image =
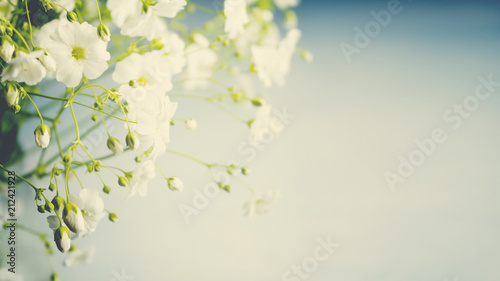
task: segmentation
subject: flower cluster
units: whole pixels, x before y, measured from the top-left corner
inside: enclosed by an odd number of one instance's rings
[[[34,189],[36,207],[40,213],[51,213],[47,218],[48,225],[53,231],[53,239],[59,252],[70,252],[65,264],[69,266],[79,261],[87,262],[94,253],[78,249],[72,241],[93,233],[104,216],[114,223],[118,220],[117,214],[106,210],[102,197],[111,192],[114,185],[128,188],[131,195],[146,196],[149,182],[159,173],[165,178],[167,187],[173,191],[182,191],[184,185],[180,178],[162,173],[157,161],[164,153],[173,153],[193,160],[206,166],[213,176],[213,170],[222,170],[230,176],[249,175],[251,169],[234,165],[212,164],[169,148],[170,127],[181,121],[189,131],[197,129],[197,120],[175,116],[178,106],[189,106],[178,99],[191,99],[209,102],[227,111],[227,105],[245,103],[256,109],[252,118],[243,118],[232,112],[230,115],[248,127],[253,143],[258,146],[260,132],[274,122],[270,106],[260,92],[274,85],[283,86],[295,53],[308,61],[312,60],[312,54],[296,47],[301,36],[293,8],[299,4],[299,0],[225,0],[222,7],[206,7],[192,1],[180,0],[18,0],[0,1],[0,50],[1,90],[6,101],[1,104],[2,120],[14,120],[9,128],[15,132],[28,119],[40,119],[40,124],[34,128],[34,142],[42,150],[52,145],[57,147],[57,153],[49,159],[45,159],[45,151],[41,153],[38,167],[19,177]],[[257,191],[250,188],[250,198],[245,207],[249,216],[266,212],[269,207],[280,195],[277,191]],[[111,154],[98,157],[92,155],[82,141],[88,132],[103,126],[108,134],[106,145]],[[135,158],[135,168],[131,171],[108,165],[105,160],[121,153],[131,153]],[[95,173],[103,183],[102,191],[84,185],[80,179],[80,167],[88,174]],[[106,123],[111,117],[123,123],[123,138],[110,135]],[[191,26],[190,16],[197,13],[206,13],[214,17],[201,25]],[[74,129],[75,137],[67,143],[58,127],[66,124]],[[15,159],[13,149],[10,157],[3,157],[0,168],[6,172]],[[96,124],[82,133],[80,129],[82,119],[90,117]],[[40,188],[29,181],[34,176],[46,181],[48,188]],[[70,178],[76,178],[81,186],[77,197]],[[59,92],[47,91],[50,85],[62,85],[66,89]],[[101,174],[107,172],[117,181],[110,185]],[[230,186],[214,177],[221,189],[230,192]],[[114,87],[105,86],[98,81],[111,77]],[[275,23],[274,13],[283,13],[283,24]],[[45,235],[41,235],[49,254],[53,252]],[[75,106],[88,111],[89,117],[76,111]],[[72,118],[61,119],[65,112],[69,112]],[[17,142],[15,134],[11,142]]]

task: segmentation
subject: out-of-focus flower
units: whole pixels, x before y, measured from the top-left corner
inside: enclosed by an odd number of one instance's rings
[[[132,178],[130,182],[131,189],[129,197],[135,195],[136,193],[143,197],[147,195],[147,188],[149,181],[155,177],[155,163],[151,160],[147,160],[139,165],[133,172]]]
[[[21,83],[25,83],[29,85],[34,85],[41,81],[46,75],[46,70],[45,68],[38,59],[38,58],[44,54],[44,51],[41,50],[28,53],[20,51],[14,59],[13,58],[1,74],[2,78],[2,82],[9,80],[15,81]]]
[[[245,0],[224,0],[224,14],[226,17],[224,30],[228,33],[228,39],[234,39],[244,31],[244,25],[248,23],[249,20],[246,8],[247,4]]]
[[[9,40],[3,40],[2,46],[0,48],[0,56],[4,61],[8,63],[11,61],[13,54],[15,50],[15,46],[10,43]]]
[[[184,187],[183,184],[183,182],[177,177],[171,177],[167,179],[168,186],[170,190],[175,191],[182,191]]]
[[[94,258],[95,252],[95,248],[96,247],[92,246],[90,248],[84,249],[77,248],[69,252],[68,256],[64,259],[64,265],[68,267],[69,267],[80,264],[89,264],[92,260]]]
[[[213,71],[213,67],[217,60],[217,55],[215,51],[209,48],[210,42],[206,37],[200,34],[196,34],[193,36],[194,42],[188,46],[186,50],[187,66],[184,73],[184,79],[187,81],[183,84],[187,90],[193,90],[197,88],[206,88],[209,84],[208,79],[212,77]]]
[[[189,130],[195,130],[197,127],[197,122],[196,120],[191,118],[192,119],[189,119],[185,121],[186,127]]]
[[[300,4],[300,0],[274,0],[275,3],[277,7],[283,10],[294,7]]]
[[[246,202],[244,207],[246,211],[246,215],[249,217],[253,217],[255,214],[260,215],[267,213],[273,203],[274,203],[278,200],[280,196],[280,192],[276,190],[268,190],[270,191],[263,192],[257,191],[253,192],[248,201]]]

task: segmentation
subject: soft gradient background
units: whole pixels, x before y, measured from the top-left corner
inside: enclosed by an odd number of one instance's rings
[[[165,173],[182,177],[186,187],[183,193],[170,192],[160,174],[150,185],[148,197],[125,200],[127,193],[115,186],[111,196],[107,196],[107,208],[119,213],[120,221],[116,225],[103,220],[94,234],[76,244],[83,248],[94,245],[98,248],[93,264],[64,270],[57,259],[54,265],[64,281],[114,280],[113,272],[124,271],[138,280],[222,280],[261,281],[282,280],[283,273],[312,255],[320,237],[330,237],[341,245],[307,280],[388,281],[500,280],[500,188],[500,87],[455,131],[443,119],[443,113],[473,93],[480,76],[493,75],[495,81],[500,81],[500,3],[496,1],[401,1],[403,9],[379,35],[348,64],[339,48],[341,42],[353,43],[355,26],[362,28],[372,19],[369,11],[385,9],[388,1],[322,1],[304,0],[298,12],[303,37],[300,46],[311,51],[316,57],[311,65],[296,58],[286,88],[272,88],[270,98],[279,110],[285,106],[288,112],[296,116],[279,137],[267,145],[250,164],[254,173],[247,181],[258,190],[279,189],[283,195],[266,216],[248,219],[243,216],[243,204],[250,193],[242,186],[234,182],[232,194],[222,193],[186,225],[179,211],[179,204],[191,204],[196,189],[201,190],[211,180],[205,168],[180,157],[167,154],[160,164]],[[177,116],[198,118],[199,129],[188,133],[181,126],[173,127],[171,148],[189,153],[202,159],[223,162],[234,160],[245,163],[246,156],[237,152],[238,145],[247,139],[248,131],[240,124],[206,103],[178,99],[182,103]],[[397,171],[399,154],[405,156],[417,148],[413,140],[429,138],[434,128],[442,128],[449,138],[413,174],[392,193],[384,178],[385,171]],[[43,252],[41,244],[27,234],[18,232],[18,239],[24,250],[18,253],[19,269],[27,280],[41,280],[40,271],[47,277],[50,271],[46,262],[39,259]],[[37,212],[30,206],[19,215],[22,221]],[[32,146],[32,130],[24,131],[27,147]],[[88,176],[85,183],[101,188],[97,178]],[[32,196],[31,190],[26,190],[27,203]],[[41,230],[47,226],[42,222],[35,221]]]

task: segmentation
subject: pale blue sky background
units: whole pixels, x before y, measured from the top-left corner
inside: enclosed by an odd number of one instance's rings
[[[123,202],[127,192],[116,189],[106,200],[108,208],[119,213],[120,222],[114,225],[103,220],[94,234],[78,243],[82,246],[97,245],[96,257],[92,264],[61,271],[62,281],[112,280],[114,271],[124,270],[138,280],[224,280],[261,281],[282,280],[282,273],[312,254],[317,245],[316,238],[329,236],[341,245],[307,280],[388,281],[500,280],[500,245],[499,241],[500,127],[500,87],[455,131],[442,118],[443,113],[473,93],[480,76],[493,75],[495,81],[500,81],[499,33],[500,27],[500,5],[495,1],[458,4],[450,1],[436,2],[401,2],[404,8],[380,34],[348,64],[339,49],[340,42],[352,43],[355,26],[362,27],[372,19],[369,11],[385,9],[386,1],[377,1],[360,4],[328,4],[305,0],[299,14],[303,36],[301,46],[315,54],[315,62],[310,65],[296,58],[286,88],[271,90],[270,100],[279,108],[287,106],[289,112],[297,116],[277,139],[270,143],[250,164],[254,173],[247,182],[259,189],[280,189],[282,197],[266,216],[249,220],[243,216],[242,206],[249,194],[243,186],[234,183],[234,193],[219,195],[187,225],[178,212],[179,203],[189,204],[194,196],[194,189],[202,189],[209,181],[209,176],[203,167],[173,155],[166,155],[161,162],[163,170],[182,178],[186,187],[183,193],[170,192],[160,175],[151,183],[148,198],[136,198]],[[184,100],[186,106],[180,106],[178,117],[197,117],[199,130],[187,133],[181,126],[173,128],[171,148],[221,162],[233,159],[244,162],[245,157],[237,153],[237,146],[248,137],[245,128],[214,108],[200,102]],[[391,192],[383,176],[385,172],[397,170],[399,154],[405,157],[416,148],[414,140],[428,138],[435,128],[443,128],[448,138],[395,192]],[[43,280],[34,276],[35,268],[49,273],[37,259],[43,250],[38,242],[25,234],[18,233],[26,252],[19,253],[19,268],[28,280]],[[101,186],[91,176],[86,184]],[[31,145],[31,130],[26,130],[27,142]],[[35,211],[25,207],[25,218]]]

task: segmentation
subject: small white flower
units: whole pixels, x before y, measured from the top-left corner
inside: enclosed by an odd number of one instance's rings
[[[183,182],[177,177],[171,177],[167,179],[168,186],[170,190],[175,191],[182,191],[184,187],[183,184]]]
[[[148,6],[146,12],[143,11],[143,5],[141,1],[135,0],[126,1],[133,3],[128,3],[126,8],[116,5],[116,0],[107,6],[109,7],[113,16],[119,18],[114,21],[121,29],[121,34],[129,36],[144,36],[149,40],[160,37],[164,32],[165,34],[167,28],[163,17],[169,18],[173,18],[186,6],[187,2],[184,0],[159,0],[152,5]],[[138,13],[132,10],[137,8],[137,2],[139,2],[140,8]],[[120,1],[121,4],[124,1]]]
[[[212,77],[214,64],[217,62],[217,55],[215,51],[209,48],[210,43],[207,38],[200,34],[193,35],[194,43],[189,45],[186,50],[187,66],[184,72],[184,79],[187,81],[183,83],[187,90],[193,90],[197,88],[206,88],[210,84],[208,80]]]
[[[283,129],[283,123],[277,118],[272,114],[272,106],[268,104],[264,104],[256,111],[256,116],[251,124],[250,132],[251,140],[251,144],[255,146],[262,142],[262,140],[270,135],[273,136],[282,131]]]
[[[255,63],[258,76],[264,84],[264,86],[269,87],[272,85],[273,81],[280,86],[284,85],[286,76],[290,69],[291,60],[297,44],[301,35],[300,31],[297,29],[291,29],[288,33],[286,37],[282,40],[278,46],[252,46],[251,50]]]
[[[250,197],[248,201],[246,202],[244,207],[246,211],[246,215],[249,217],[253,217],[255,214],[260,215],[267,213],[273,203],[274,203],[278,200],[280,196],[280,192],[276,190],[270,190],[263,193],[258,191],[254,192]]]
[[[93,189],[82,189],[77,197],[70,195],[70,202],[74,202],[81,210],[82,215],[84,224],[84,228],[82,232],[76,234],[81,235],[87,235],[95,231],[96,227],[98,223],[105,215],[104,207],[104,203],[97,190]],[[68,205],[67,203],[66,209]]]
[[[0,57],[7,63],[11,61],[13,54],[15,50],[15,46],[11,44],[8,40],[3,40],[2,46],[0,48]]]
[[[41,148],[47,148],[50,142],[50,128],[45,124],[41,124],[39,125],[38,125],[34,132],[35,140],[36,145],[40,147]]]
[[[244,25],[248,23],[249,20],[246,8],[247,5],[245,0],[225,0],[224,5],[224,15],[226,16],[225,25],[225,30],[228,34],[228,39],[234,39],[244,31]]]
[[[111,16],[113,21],[117,26],[121,27],[125,23],[128,18],[140,16],[142,8],[142,4],[141,0],[129,0],[125,1],[121,0],[108,0],[106,5],[111,12]]]
[[[137,193],[142,197],[146,196],[147,192],[147,186],[150,180],[152,180],[155,176],[155,163],[151,160],[146,160],[133,171],[131,182],[130,181],[131,191],[129,197],[133,196]]]
[[[25,83],[29,85],[34,85],[41,81],[46,75],[46,70],[45,68],[38,59],[45,52],[41,51],[35,51],[28,54],[21,51],[18,54],[14,59],[12,59],[8,65],[3,71],[1,75],[2,77],[2,82],[9,80],[15,81],[21,83]]]
[[[172,74],[177,74],[181,72],[183,68],[186,64],[185,52],[184,51],[185,47],[185,43],[178,34],[169,31],[165,35],[161,36],[160,41],[162,45],[160,51],[166,59],[165,64],[171,68],[170,70]]]
[[[171,90],[173,86],[171,80],[171,70],[168,59],[159,51],[153,51],[142,55],[135,53],[117,63],[114,71],[112,77],[115,82],[119,84],[123,84],[119,89],[119,91],[128,102],[141,102],[149,97],[153,93],[165,92]],[[128,83],[133,80],[136,85],[133,89]]]
[[[64,261],[64,265],[68,267],[79,264],[88,264],[93,260],[95,253],[95,248],[96,247],[92,246],[84,250],[77,248],[76,249],[71,251],[65,259]]]
[[[275,3],[277,7],[283,10],[287,9],[288,8],[294,7],[299,5],[300,1],[301,0],[274,0]]]
[[[70,87],[76,87],[80,82],[83,75],[90,79],[97,79],[108,67],[107,60],[110,60],[110,54],[106,50],[106,43],[99,39],[96,28],[85,22],[81,24],[77,22],[69,22],[60,20],[56,30],[52,33],[50,37],[53,41],[45,42],[46,46],[44,46],[54,58],[57,64],[56,79]]]
[[[189,119],[185,121],[186,127],[189,130],[195,130],[197,127],[197,122],[196,120],[191,118],[192,119]]]

